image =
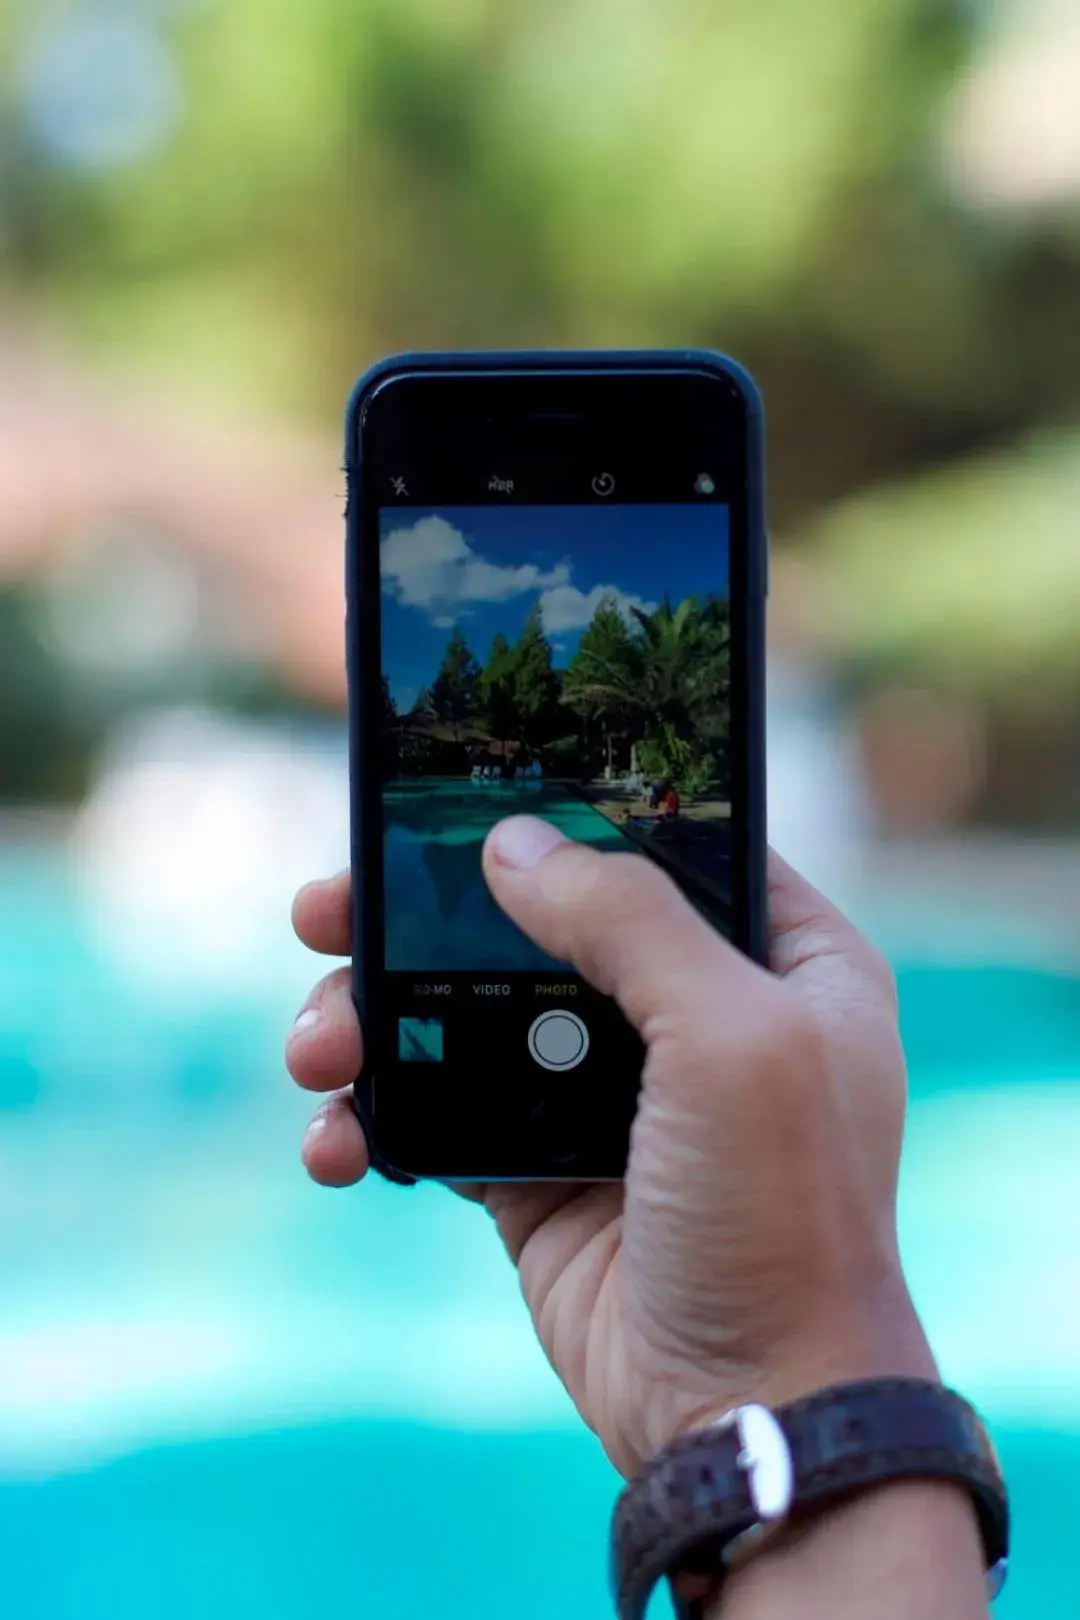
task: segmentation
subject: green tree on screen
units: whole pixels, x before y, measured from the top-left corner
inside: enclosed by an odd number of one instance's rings
[[[728,602],[710,599],[697,609],[694,635],[696,647],[693,663],[694,677],[690,691],[689,710],[695,728],[711,748],[727,742],[729,730],[730,702],[730,616]]]
[[[674,608],[666,600],[654,613],[633,612],[639,627],[638,642],[641,660],[641,678],[636,694],[646,720],[644,759],[646,767],[674,775],[692,789],[724,775],[722,748],[726,740],[730,661],[728,614],[726,604],[712,601],[701,604],[689,597]]]
[[[521,713],[518,703],[514,652],[506,636],[500,632],[494,637],[488,661],[480,677],[480,697],[482,712],[488,728],[495,739],[503,743],[518,739],[521,727]]]
[[[605,750],[605,762],[609,768],[613,762],[614,736],[628,733],[632,709],[627,694],[638,677],[640,662],[626,623],[612,594],[600,602],[589,625],[583,634],[565,675],[562,700],[585,721],[587,736],[590,726],[598,726]]]
[[[516,703],[520,717],[522,738],[530,748],[538,748],[551,739],[557,724],[557,711],[560,693],[560,680],[554,668],[552,649],[544,629],[541,605],[538,599],[529,612],[524,628],[512,654]]]
[[[460,741],[461,730],[468,721],[476,717],[479,704],[480,667],[468,646],[460,627],[455,626],[450,635],[440,668],[430,691],[430,703],[433,714],[452,728],[455,741]]]
[[[612,598],[600,604],[566,673],[563,696],[569,708],[602,728],[608,765],[613,763],[612,738],[623,735],[636,747],[640,762],[652,773],[673,775],[688,787],[702,787],[724,777],[723,752],[727,738],[730,677],[728,604],[711,599],[701,603],[689,597],[674,607],[667,600],[653,610],[633,609],[631,626],[625,623]]]

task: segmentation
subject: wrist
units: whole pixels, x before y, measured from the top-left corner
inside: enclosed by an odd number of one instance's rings
[[[937,1381],[940,1375],[926,1335],[903,1280],[884,1285],[875,1298],[864,1296],[846,1318],[836,1311],[818,1324],[807,1323],[801,1333],[764,1351],[750,1364],[725,1369],[714,1379],[714,1387],[706,1394],[704,1376],[694,1381],[704,1390],[700,1402],[683,1404],[659,1433],[650,1437],[652,1453],[695,1430],[709,1425],[737,1406],[755,1402],[773,1409],[835,1385],[886,1377],[918,1378]]]
[[[938,1380],[938,1368],[927,1337],[904,1283],[885,1285],[876,1298],[862,1298],[846,1320],[834,1315],[815,1333],[808,1331],[802,1339],[763,1358],[755,1399],[768,1406],[779,1406],[828,1386],[870,1378],[897,1377]]]
[[[875,1613],[881,1620],[918,1615],[949,1616],[949,1620],[983,1620],[987,1614],[985,1564],[974,1508],[967,1492],[952,1483],[932,1480],[904,1480],[882,1485],[850,1500],[829,1505],[783,1532],[728,1577],[721,1594],[710,1603],[702,1589],[706,1620],[787,1620],[837,1620],[837,1616]]]

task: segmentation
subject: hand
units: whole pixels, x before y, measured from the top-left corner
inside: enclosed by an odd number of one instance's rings
[[[882,958],[827,901],[775,856],[770,865],[771,973],[748,961],[712,931],[656,866],[638,854],[609,855],[566,841],[548,824],[518,816],[497,826],[484,847],[485,876],[498,902],[528,935],[617,1000],[646,1043],[647,1055],[627,1174],[623,1185],[493,1185],[468,1189],[492,1214],[513,1261],[539,1338],[581,1414],[626,1476],[676,1435],[750,1399],[777,1404],[832,1382],[882,1374],[936,1376],[904,1283],[896,1242],[895,1199],[905,1105],[905,1077],[891,976]],[[318,1112],[303,1145],[304,1162],[315,1179],[338,1186],[358,1180],[368,1167],[365,1143],[344,1085],[360,1071],[362,1043],[344,968],[319,984],[289,1038],[286,1061],[298,1084],[334,1094]],[[302,889],[293,908],[297,933],[314,950],[339,955],[349,950],[349,874]]]

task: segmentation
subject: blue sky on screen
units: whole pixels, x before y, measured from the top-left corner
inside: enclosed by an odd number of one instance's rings
[[[459,624],[475,656],[484,663],[497,632],[515,640],[538,597],[557,666],[568,663],[602,596],[613,593],[626,617],[634,606],[651,610],[666,597],[675,605],[686,597],[727,596],[729,577],[728,510],[720,504],[655,505],[386,508],[381,512],[382,660],[399,711],[407,710],[436,675],[451,628]]]

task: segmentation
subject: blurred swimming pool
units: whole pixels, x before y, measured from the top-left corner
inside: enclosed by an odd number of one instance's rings
[[[165,916],[123,949],[63,842],[0,843],[0,1528],[3,1610],[24,1620],[275,1620],[346,1611],[389,1620],[509,1613],[586,1620],[607,1613],[602,1544],[615,1479],[575,1421],[524,1324],[513,1278],[481,1216],[436,1190],[323,1193],[307,1185],[295,1158],[304,1105],[282,1077],[280,1037],[311,978],[310,960],[284,936],[285,895],[296,872],[280,871],[279,924],[251,961],[263,914],[233,919],[248,971],[226,952],[209,963]],[[1080,1147],[1080,984],[1063,974],[1001,960],[936,962],[934,918],[906,930],[900,977],[914,1094],[904,1197],[905,1254],[946,1374],[989,1413],[1014,1490],[1017,1520],[1013,1584],[998,1610],[1008,1620],[1065,1620],[1076,1613],[1072,1561],[1080,1506]],[[221,934],[241,899],[218,896]]]

